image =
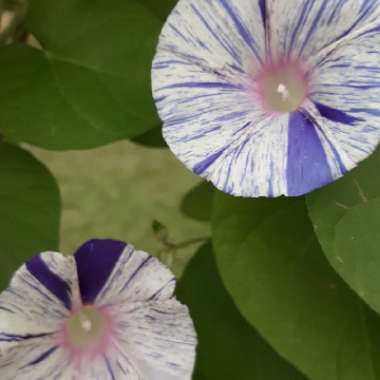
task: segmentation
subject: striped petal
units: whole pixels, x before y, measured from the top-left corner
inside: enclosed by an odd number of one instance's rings
[[[27,379],[31,380],[50,379],[75,379],[72,377],[68,377],[70,370],[69,364],[63,355],[63,351],[58,348],[52,337],[47,336],[45,337],[33,338],[20,342],[16,345],[10,347],[0,355],[0,371],[2,380],[22,380]]]
[[[259,2],[253,2],[249,0],[237,1],[195,1],[181,0],[170,17],[162,33],[156,57],[153,64],[153,89],[160,115],[164,122],[164,136],[175,155],[181,159],[189,169],[211,181],[221,190],[238,195],[252,196],[264,194],[280,195],[285,191],[285,184],[284,156],[286,152],[286,118],[274,121],[270,117],[266,117],[254,101],[251,93],[247,90],[250,74],[258,70],[265,55],[264,19]]]
[[[287,172],[287,195],[300,195],[332,182],[343,175],[374,151],[380,139],[380,127],[378,118],[379,78],[378,62],[380,57],[377,48],[380,44],[380,2],[376,0],[296,0],[285,2],[277,0],[265,0],[265,8],[267,32],[270,37],[268,41],[271,58],[275,60],[284,56],[305,61],[311,73],[309,100],[299,112],[290,116],[288,137]]]
[[[21,340],[25,337],[49,333],[56,331],[63,318],[68,314],[74,296],[77,291],[77,280],[75,267],[73,259],[54,252],[47,252],[33,258],[19,269],[14,275],[9,287],[0,295],[0,349],[3,349],[10,342]]]
[[[378,48],[380,44],[380,17],[376,28],[360,35],[351,41],[347,41],[332,52],[319,65],[315,71],[315,81],[311,95],[316,108],[313,114],[317,125],[335,151],[335,157],[339,157],[340,165],[348,170],[354,167],[374,151],[380,140],[380,53]]]
[[[165,300],[169,299],[173,296],[175,287],[175,277],[168,269],[155,258],[144,252],[135,250],[132,245],[126,245],[125,248],[118,258],[118,260],[114,262],[112,271],[108,271],[108,277],[98,294],[94,302],[99,305],[126,303],[144,302],[156,300]],[[107,255],[107,250],[102,252]]]
[[[380,140],[379,98],[380,92],[380,71],[378,67],[380,56],[377,48],[380,44],[380,1],[354,1],[331,2],[327,1],[304,2],[304,8],[298,7],[297,20],[304,19],[299,24],[299,32],[292,48],[293,54],[304,55],[313,74],[310,89],[309,100],[302,110],[304,121],[309,127],[302,130],[307,132],[308,137],[302,136],[302,141],[289,131],[288,171],[288,195],[299,195],[331,182],[345,174],[374,151]],[[302,129],[302,123],[298,122],[298,130]],[[282,11],[279,6],[274,13]]]
[[[125,250],[129,251],[130,249],[126,243],[113,240],[90,240],[80,247],[75,254],[75,260],[77,268],[80,291],[82,300],[84,304],[92,304],[96,299],[98,295],[103,289],[109,278],[115,270],[121,256]]]
[[[380,11],[380,5],[378,0],[292,0],[288,1],[276,0],[264,0],[270,48],[272,57],[284,56],[299,57],[310,60],[323,56],[329,51],[362,30],[367,28],[373,23],[377,23]]]
[[[116,349],[108,355],[103,355],[95,358],[83,366],[79,367],[72,363],[64,350],[55,344],[54,339],[45,337],[22,342],[6,351],[0,358],[0,371],[2,380],[35,380],[48,379],[71,380],[139,380],[146,379],[141,376],[139,371],[129,359],[129,353],[125,354]]]
[[[55,334],[61,327],[63,319],[67,316],[74,299],[78,292],[75,266],[72,258],[67,258],[58,253],[47,252],[34,257],[16,272],[9,286],[0,296],[0,368],[1,378],[5,380],[21,380],[26,378],[33,380],[56,378],[64,379],[67,363],[64,358],[63,353],[59,348],[56,341]]]
[[[380,5],[379,0],[254,0],[180,0],[164,27],[153,64],[152,75],[154,97],[161,117],[164,122],[163,134],[174,154],[193,172],[209,180],[222,191],[236,195],[249,197],[289,195],[298,196],[330,183],[343,175],[376,148],[380,138],[378,122],[378,60]],[[262,69],[283,62],[297,62],[307,71],[307,97],[296,110],[274,115],[266,110],[254,89]]]
[[[130,353],[124,356],[125,360],[129,359],[140,375],[142,379],[163,380],[191,380],[195,359],[195,351],[197,340],[193,324],[187,308],[173,299],[163,302],[151,302],[145,305],[138,305],[133,309],[128,308],[125,313],[119,312],[126,317],[120,323],[120,352]]]
[[[65,380],[95,380],[146,380],[140,374],[138,370],[131,361],[129,352],[125,354],[118,349],[108,355],[104,355],[98,358],[88,365],[80,369],[73,368],[69,368],[69,371],[65,375]]]
[[[173,274],[155,259],[125,243],[112,240],[91,240],[83,245],[72,258],[56,253],[44,253],[31,259],[14,276],[9,288],[0,295],[0,377],[5,380],[21,380],[27,378],[32,380],[51,379],[73,380],[77,379],[90,380],[140,380],[145,379],[170,380],[191,379],[195,358],[196,335],[188,310],[174,299],[175,280]],[[89,334],[88,323],[94,328],[94,335],[81,340],[83,334]]]

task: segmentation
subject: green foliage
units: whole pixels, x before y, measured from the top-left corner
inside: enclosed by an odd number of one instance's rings
[[[185,169],[169,150],[144,148],[125,141],[91,150],[58,152],[32,149],[39,159],[46,163],[58,181],[63,199],[61,242],[60,251],[68,254],[73,253],[82,242],[95,237],[124,240],[149,253],[158,255],[163,248],[162,241],[157,239],[152,230],[152,222],[155,218],[168,228],[170,241],[175,243],[204,236],[210,235],[209,226],[186,217],[180,212],[179,206],[182,196],[199,181],[197,177]],[[182,250],[176,255],[171,267],[176,274],[180,274],[194,252],[194,246]]]
[[[199,343],[197,367],[194,379],[223,380],[237,379],[242,380],[301,380],[305,378],[273,351],[270,347],[242,317],[224,287],[219,276],[213,254],[211,244],[206,244],[198,252],[189,265],[178,285],[177,294],[180,300],[189,306],[198,334]]]
[[[2,87],[0,98],[1,112],[0,130],[6,136],[14,140],[27,142],[51,149],[69,149],[90,148],[125,138],[133,138],[146,132],[159,124],[151,92],[150,76],[151,64],[162,23],[161,15],[153,13],[149,7],[139,0],[84,1],[80,0],[69,0],[59,3],[48,0],[32,0],[27,18],[27,27],[42,45],[43,51],[18,45],[0,49],[0,80]]]
[[[370,380],[380,379],[380,369],[378,360],[380,332],[380,318],[358,298],[329,266],[321,250],[308,217],[304,199],[264,199],[248,200],[217,194],[213,218],[213,235],[217,260],[223,281],[243,315],[273,346],[282,355],[292,362],[312,380]]]
[[[378,174],[380,170],[380,149],[375,154],[339,181],[308,196],[307,201],[309,212],[317,235],[327,257],[334,268],[357,293],[376,310],[380,313],[380,291],[379,270],[380,266],[378,221],[377,216],[380,212],[380,178]]]
[[[165,20],[169,14],[171,10],[176,6],[177,0],[141,0],[142,3],[148,7],[158,16],[162,19]]]
[[[13,272],[27,260],[31,257],[43,251],[58,249],[60,206],[60,196],[55,180],[44,166],[31,155],[22,149],[5,143],[0,143],[0,176],[1,180],[0,197],[0,275],[0,288],[3,289],[8,283]]]
[[[155,219],[152,223],[152,229],[154,234],[158,240],[163,241],[167,241],[169,237],[169,232],[167,227],[160,222],[156,220]]]
[[[162,128],[160,127],[156,127],[141,135],[131,140],[136,144],[152,148],[165,148],[168,146],[167,145],[162,135]]]
[[[167,151],[143,149],[125,141],[93,152],[66,152],[65,156],[33,150],[46,159],[57,174],[65,198],[64,227],[66,252],[71,252],[81,241],[98,235],[129,240],[140,248],[158,255],[179,275],[193,253],[190,248],[209,239],[208,230],[212,224],[212,242],[203,246],[191,261],[179,282],[178,295],[190,308],[199,336],[199,349],[194,380],[307,380],[352,380],[380,380],[380,256],[379,252],[380,188],[380,150],[339,181],[303,198],[251,199],[234,198],[219,192],[209,182],[201,182],[184,195],[180,208],[185,217],[178,210],[179,197],[197,180]],[[55,2],[50,0],[31,0],[28,14],[25,0],[0,0],[0,10],[12,8],[17,16],[0,38],[0,138],[0,275],[0,287],[4,288],[15,270],[33,255],[45,250],[58,250],[60,219],[60,196],[56,182],[47,169],[28,152],[5,141],[30,143],[50,150],[87,149],[126,139],[136,144],[154,148],[167,147],[153,101],[150,80],[151,66],[161,28],[177,0],[67,0]],[[37,38],[33,48],[25,44],[25,30]]]
[[[211,217],[212,206],[215,189],[211,183],[204,181],[196,186],[187,193],[183,200],[181,204],[181,209],[184,214],[193,219],[201,221],[209,221]]]

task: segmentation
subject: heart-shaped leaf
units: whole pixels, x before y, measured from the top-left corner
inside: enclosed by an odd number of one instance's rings
[[[13,140],[27,142],[51,149],[70,149],[91,148],[125,138],[134,138],[157,126],[159,123],[151,93],[150,75],[151,65],[164,15],[154,12],[152,6],[140,0],[116,0],[104,1],[66,0],[58,3],[48,0],[34,0],[30,3],[27,26],[42,46],[42,50],[19,45],[0,49],[0,80],[2,87],[0,98],[0,110],[1,114],[0,129],[3,134]]]
[[[187,193],[182,201],[181,206],[181,210],[184,214],[193,219],[201,221],[209,221],[211,217],[212,208],[215,189],[211,183],[204,181],[196,186]]]
[[[312,380],[380,380],[380,373],[377,362],[380,332],[380,317],[368,307],[361,300],[330,267],[320,247],[308,217],[306,205],[303,198],[257,199],[247,199],[235,198],[218,193],[214,207],[213,222],[213,238],[218,265],[223,280],[234,301],[243,315],[271,344],[277,351],[291,362]]]
[[[180,299],[189,306],[198,333],[199,343],[196,372],[194,376],[194,380],[206,379],[229,380],[233,379],[246,380],[307,380],[273,350],[241,316],[229,295],[224,288],[218,272],[212,250],[211,244],[206,244],[198,252],[191,261],[179,283],[177,293]]]
[[[380,257],[377,244],[380,238],[380,233],[378,228],[379,220],[375,218],[380,214],[380,204],[378,200],[380,196],[380,149],[375,154],[365,161],[357,168],[335,183],[317,191],[307,197],[308,207],[315,231],[326,255],[331,264],[347,283],[373,308],[380,314]]]
[[[8,283],[13,272],[27,260],[42,251],[58,250],[60,211],[60,196],[56,182],[47,169],[29,153],[17,147],[0,142],[0,176],[1,180],[0,197],[0,258],[1,262],[0,271],[0,288],[4,288]]]

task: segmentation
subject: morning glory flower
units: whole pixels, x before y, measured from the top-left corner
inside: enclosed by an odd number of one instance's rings
[[[212,182],[220,190],[238,196],[253,197],[298,196],[330,183],[345,174],[374,151],[380,139],[380,0],[179,0],[162,31],[152,71],[153,91],[159,113],[164,123],[163,134],[172,151],[192,171]]]
[[[190,380],[195,358],[196,334],[187,308],[179,303],[174,297],[175,281],[173,274],[155,259],[144,252],[135,250],[132,246],[118,241],[106,240],[93,240],[84,244],[73,257],[66,257],[58,253],[47,252],[33,258],[17,271],[8,288],[0,296],[0,376],[2,380],[39,380],[44,379],[73,380]]]

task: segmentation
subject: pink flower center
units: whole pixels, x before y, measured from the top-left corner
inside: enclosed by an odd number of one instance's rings
[[[115,324],[110,312],[107,308],[101,308],[89,305],[85,305],[71,313],[69,317],[65,320],[62,333],[60,339],[62,345],[65,349],[72,360],[80,365],[85,360],[87,362],[92,360],[108,351],[112,343],[112,340],[115,335]]]
[[[268,63],[263,66],[257,75],[256,80],[256,91],[259,97],[265,111],[277,113],[286,113],[296,111],[302,104],[308,95],[309,89],[309,76],[300,62],[289,60],[282,60],[276,63]]]

